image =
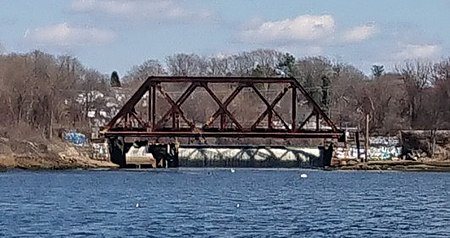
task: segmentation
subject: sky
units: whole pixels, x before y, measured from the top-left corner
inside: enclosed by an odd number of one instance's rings
[[[342,0],[338,1],[320,0],[38,0],[0,0],[0,53],[25,53],[36,49],[58,55],[67,54],[77,57],[85,65],[107,74],[115,70],[124,75],[134,65],[138,65],[149,59],[157,59],[164,62],[165,57],[177,53],[193,53],[205,56],[227,55],[264,48],[269,48],[291,53],[298,58],[309,56],[325,56],[336,62],[352,64],[364,72],[368,72],[373,64],[382,64],[389,70],[396,64],[409,60],[439,60],[450,56],[450,0]]]

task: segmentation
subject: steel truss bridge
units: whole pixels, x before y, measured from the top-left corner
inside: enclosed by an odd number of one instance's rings
[[[294,77],[215,77],[193,76],[151,76],[144,82],[124,105],[113,119],[100,131],[106,138],[129,137],[154,138],[212,137],[249,138],[324,138],[344,140],[344,132],[335,125],[300,83]],[[229,108],[244,90],[251,91],[259,98],[265,108],[255,120],[250,123],[239,121],[238,118],[243,116]],[[215,101],[215,111],[200,125],[188,117],[183,108],[184,103],[199,90],[205,92],[202,97],[194,98],[201,101],[206,96]],[[166,85],[185,86],[183,92],[176,98],[167,91]],[[275,97],[270,98],[260,89],[262,85],[268,85],[278,90]],[[220,97],[215,89],[217,85],[228,86],[230,93],[224,97]],[[289,108],[289,115],[284,117],[277,111],[277,107],[284,97],[284,107]],[[145,113],[138,112],[137,108],[144,99]],[[254,106],[249,102],[240,103],[239,107],[248,108]],[[299,110],[306,113],[299,119]],[[301,97],[304,103],[298,103]],[[286,95],[291,94],[290,98]]]

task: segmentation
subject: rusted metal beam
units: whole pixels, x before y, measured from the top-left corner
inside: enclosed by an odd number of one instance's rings
[[[134,107],[144,95],[146,91],[148,86],[150,85],[150,81],[148,80],[142,84],[138,89],[119,111],[115,117],[113,117],[111,121],[106,125],[104,130],[112,129],[119,119],[120,118],[125,116],[126,117],[127,112],[131,112]]]
[[[270,125],[272,122],[271,118],[272,112],[275,114],[282,123],[285,128],[285,129],[289,130],[289,126],[279,114],[271,105],[267,100],[261,93],[253,84],[251,87],[262,101],[263,101],[267,108],[268,109],[270,110],[269,114],[269,118],[270,118],[268,121],[269,125],[269,129],[273,127]],[[275,103],[274,107],[276,105]]]
[[[264,118],[269,112],[270,110],[274,110],[273,109],[278,102],[282,99],[288,90],[289,87],[285,87],[282,92],[281,91],[270,105],[270,107],[266,108],[267,109],[263,112],[252,126],[252,130],[256,128],[258,125]]]
[[[309,115],[302,123],[299,127],[300,130],[303,129],[303,128],[311,118],[311,117],[315,115],[315,111],[313,110]]]
[[[320,107],[314,100],[311,96],[303,87],[295,78],[291,77],[292,80],[293,78],[293,86],[294,84],[306,98],[308,101],[308,102],[312,104],[315,110],[325,121],[334,131],[339,131],[339,130],[336,126],[331,120],[328,116]]]
[[[170,138],[177,137],[216,137],[243,138],[247,137],[252,138],[312,138],[334,138],[339,139],[342,135],[342,133],[329,131],[330,132],[293,132],[295,133],[289,132],[201,132],[201,133],[189,131],[181,131],[177,132],[171,131],[159,131],[155,132],[135,131],[109,131],[105,132],[105,136],[115,136],[150,137]]]
[[[226,108],[232,102],[241,91],[244,87],[243,85],[239,85],[230,95],[224,102],[223,104]],[[217,118],[220,114],[224,119],[225,116],[221,109],[219,108],[212,116],[204,126],[203,124],[203,128],[206,128],[210,126]]]
[[[274,83],[278,84],[283,83],[292,83],[294,78],[282,77],[220,77],[198,76],[151,76],[147,80],[157,83],[178,83],[182,82],[187,83],[185,82],[212,83],[245,83],[243,84],[250,83]]]
[[[194,83],[192,83],[183,93],[177,100],[173,105],[173,101],[167,93],[162,93],[168,102],[172,105],[170,109],[166,111],[166,112],[158,122],[156,123],[156,127],[160,126],[168,120],[167,116],[168,117],[171,113],[174,121],[174,116],[175,112],[182,112],[181,108],[180,107],[195,90],[198,85]],[[160,90],[160,87],[158,87],[158,90]]]
[[[146,124],[140,116],[139,117],[135,111],[132,112],[128,114],[130,115],[137,120],[138,124],[142,125],[140,126],[144,128],[146,127]]]
[[[292,118],[291,125],[291,130],[294,131],[296,130],[297,122],[296,117],[297,119],[297,89],[296,87],[292,87],[292,106],[291,114]]]
[[[243,128],[242,126],[236,119],[228,110],[222,103],[220,100],[208,86],[206,83],[203,83],[202,86],[209,94],[217,104],[220,108],[222,111],[222,113],[225,113],[232,121],[239,130],[242,130]]]
[[[184,114],[184,113],[176,102],[165,92],[164,92],[160,86],[157,86],[158,90],[172,106],[173,107],[169,110],[171,111],[173,116],[172,117],[174,125],[175,123],[175,113],[176,113],[192,128],[194,128],[195,127],[192,122],[187,119]],[[187,93],[188,94],[192,93],[193,89],[191,89],[186,91]],[[158,127],[160,126],[159,122],[156,127]],[[175,127],[175,125],[172,126]]]
[[[118,114],[107,124],[101,133],[107,136],[128,136],[169,137],[190,137],[194,136],[209,137],[259,137],[282,138],[335,138],[339,135],[343,135],[342,131],[337,128],[327,115],[295,78],[277,77],[262,78],[258,77],[205,77],[165,76],[154,76],[148,78],[138,89],[120,110]],[[230,104],[245,87],[250,87],[266,105],[266,109],[250,127],[243,127],[237,119],[236,115],[227,110]],[[187,99],[199,86],[203,87],[219,107],[202,128],[195,128],[194,123],[187,119],[181,107]],[[289,90],[292,90],[291,127],[274,108],[281,100]],[[255,86],[256,83],[285,85],[283,91],[270,103]],[[304,96],[312,107],[312,112],[304,121],[300,121],[300,126],[297,125],[297,99],[298,91]],[[162,83],[190,83],[190,85],[176,101],[162,89]],[[223,103],[207,84],[239,84]],[[162,116],[160,120],[156,122],[157,89],[171,106]],[[146,92],[148,92],[147,122],[143,120],[134,110],[136,105]],[[316,116],[316,128],[312,132],[302,129],[313,116]],[[283,123],[284,129],[272,127],[273,116],[277,118]],[[257,127],[267,115],[268,126],[263,128]],[[210,127],[219,116],[221,117],[219,127]],[[164,123],[168,120],[172,114],[172,127],[165,127]],[[180,118],[188,124],[189,128],[180,126]],[[228,119],[235,125],[229,128],[225,124]],[[331,130],[321,128],[321,119],[323,124],[327,125]],[[138,123],[131,121],[132,117]]]
[[[157,99],[156,94],[156,86],[154,85],[150,88],[152,88],[152,106],[151,104],[152,110],[151,108],[152,114],[152,122],[151,120],[152,127],[152,131],[156,126],[156,97]]]
[[[150,122],[152,121],[152,89],[149,85],[147,88],[148,88],[147,90],[148,94],[147,103],[147,121]],[[147,126],[151,126],[150,124]]]
[[[315,117],[316,115],[316,131],[319,131],[320,129],[320,118],[319,113],[316,112]]]

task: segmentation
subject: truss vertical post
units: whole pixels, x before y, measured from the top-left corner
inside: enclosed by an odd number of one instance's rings
[[[152,106],[151,112],[152,110],[152,131],[155,131],[156,115],[156,85],[152,85],[152,104],[151,108]]]
[[[220,123],[220,129],[222,132],[225,128],[225,117],[224,113],[221,114]]]
[[[292,115],[291,130],[293,133],[296,129],[297,107],[297,91],[296,87],[292,87],[292,109],[291,111]]]
[[[268,126],[269,130],[273,129],[273,114],[274,108],[270,108],[269,112],[268,113]],[[267,96],[267,92],[265,95]],[[268,88],[270,86],[269,84]]]
[[[148,88],[148,98],[147,107],[148,113],[147,118],[149,128],[151,126],[152,116],[152,93],[150,85]]]
[[[172,128],[175,128],[176,126],[176,114],[174,110],[172,112]]]
[[[272,109],[270,109],[270,111],[268,113],[268,127],[269,129],[273,129],[272,124],[273,126],[272,119]]]
[[[126,114],[125,123],[125,128],[130,128],[131,127],[130,124],[130,114],[128,113]]]
[[[315,113],[316,119],[316,131],[319,131],[320,129],[320,117],[319,112],[316,111]]]

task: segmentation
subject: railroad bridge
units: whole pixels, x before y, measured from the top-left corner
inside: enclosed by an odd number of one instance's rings
[[[156,162],[152,163],[152,167],[178,167],[178,146],[181,140],[188,143],[193,140],[204,141],[210,138],[246,138],[250,140],[261,138],[266,139],[293,140],[301,138],[319,138],[343,141],[344,137],[344,132],[338,129],[303,86],[294,77],[216,77],[194,76],[151,76],[143,83],[119,111],[115,117],[102,129],[101,133],[108,141],[111,160],[123,167],[130,163],[130,159],[125,157],[132,148],[136,153],[137,157],[144,157],[149,154]],[[142,150],[136,150],[133,146],[147,148]]]

